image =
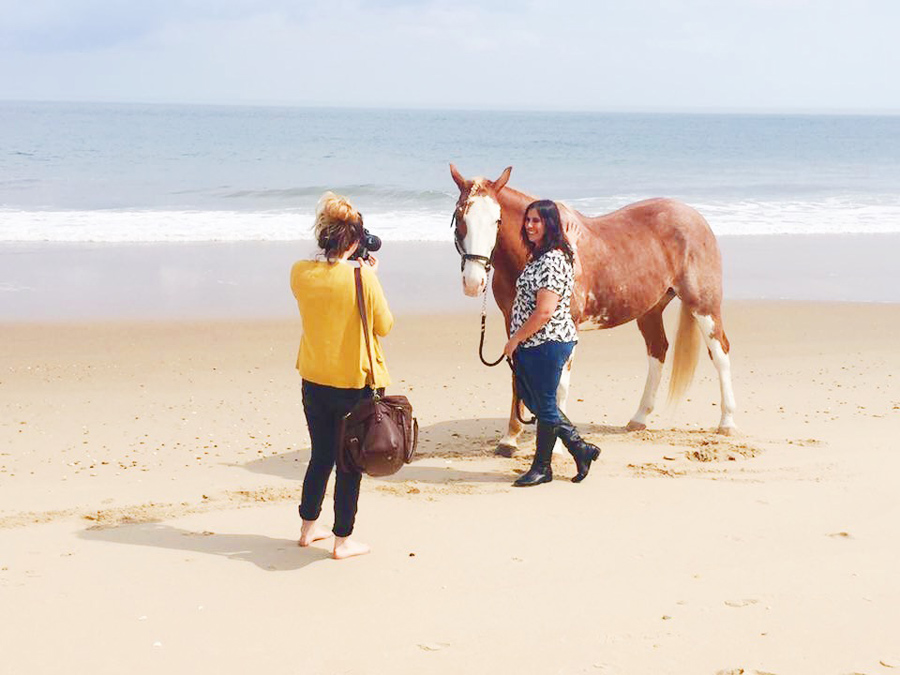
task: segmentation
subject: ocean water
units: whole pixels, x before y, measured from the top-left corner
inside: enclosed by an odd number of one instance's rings
[[[368,229],[388,240],[450,241],[450,216],[458,193],[447,167],[453,161],[465,176],[497,177],[506,165],[514,166],[510,185],[535,196],[564,200],[586,214],[598,215],[650,196],[676,197],[700,209],[718,235],[900,232],[900,116],[723,115],[428,111],[0,102],[0,242],[286,241],[310,238],[315,201],[328,188],[347,195],[363,213]]]

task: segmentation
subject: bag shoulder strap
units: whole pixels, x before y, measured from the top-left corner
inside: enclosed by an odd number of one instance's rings
[[[366,317],[365,302],[363,291],[362,275],[360,267],[356,267],[354,271],[356,290],[357,307],[360,315],[369,363],[370,368],[366,380],[366,385],[375,392],[374,369],[371,346],[369,338],[368,322]]]

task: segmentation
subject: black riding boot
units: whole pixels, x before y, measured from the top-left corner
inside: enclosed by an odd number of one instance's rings
[[[570,420],[560,412],[561,422],[555,426],[555,432],[573,457],[576,463],[577,473],[571,480],[575,483],[581,482],[588,474],[591,463],[599,457],[600,448],[584,440]]]
[[[538,421],[536,432],[536,449],[531,468],[517,479],[513,485],[517,487],[533,486],[552,481],[552,470],[551,465],[552,453],[557,435],[553,425]]]

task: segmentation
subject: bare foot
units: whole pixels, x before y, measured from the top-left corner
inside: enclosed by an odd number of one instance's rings
[[[370,547],[366,544],[352,540],[346,537],[336,537],[333,553],[333,558],[337,560],[366,554],[370,552]]]
[[[317,521],[310,521],[302,520],[301,535],[298,541],[298,545],[302,547],[306,547],[316,541],[328,538],[331,534],[331,532],[317,524]]]

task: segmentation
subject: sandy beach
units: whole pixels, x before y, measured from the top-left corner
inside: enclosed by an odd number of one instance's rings
[[[294,261],[310,251],[310,241],[291,242],[217,242],[121,244],[114,243],[0,242],[0,316],[4,322],[78,322],[102,320],[292,319],[296,310],[289,296],[285,297],[286,272]],[[816,235],[720,236],[726,298],[737,300],[778,300],[900,303],[900,287],[895,269],[900,246],[900,234],[846,235]],[[382,261],[380,276],[395,312],[403,314],[479,312],[481,303],[460,293],[459,258],[450,242],[387,241],[378,255]]]
[[[300,331],[283,274],[266,276],[257,289],[213,274],[191,284],[173,271],[167,288],[151,275],[141,296],[127,255],[111,273],[118,285],[76,275],[54,295],[23,247],[1,253],[21,266],[0,281],[34,293],[4,292],[0,385],[0,673],[188,673],[528,673],[874,675],[900,670],[900,501],[898,495],[900,416],[900,303],[888,296],[871,303],[839,302],[818,277],[851,294],[890,282],[885,251],[853,263],[848,277],[833,263],[810,256],[793,284],[770,245],[760,238],[722,244],[733,262],[724,317],[732,351],[739,435],[717,436],[719,390],[711,364],[703,357],[686,401],[673,408],[661,400],[646,432],[626,433],[623,428],[637,406],[647,371],[643,345],[635,326],[582,333],[572,380],[569,415],[604,452],[585,483],[572,485],[572,459],[554,458],[555,482],[523,491],[509,486],[531,460],[532,435],[511,460],[492,455],[509,411],[508,370],[484,368],[477,359],[479,301],[462,299],[452,247],[423,285],[410,287],[411,272],[398,273],[400,253],[385,251],[384,279],[398,321],[385,345],[396,392],[409,395],[421,425],[419,456],[394,477],[364,478],[356,534],[374,553],[348,562],[329,560],[329,541],[300,549],[297,504],[309,448],[294,361]],[[502,348],[498,314],[492,310],[487,352]],[[257,295],[267,284],[284,285],[277,301]],[[158,261],[161,256],[133,246],[133,260]],[[436,309],[422,302],[431,289],[441,289]],[[771,284],[771,293],[754,285],[753,274]],[[97,295],[76,297],[79,282]],[[45,261],[76,249],[57,247]]]

